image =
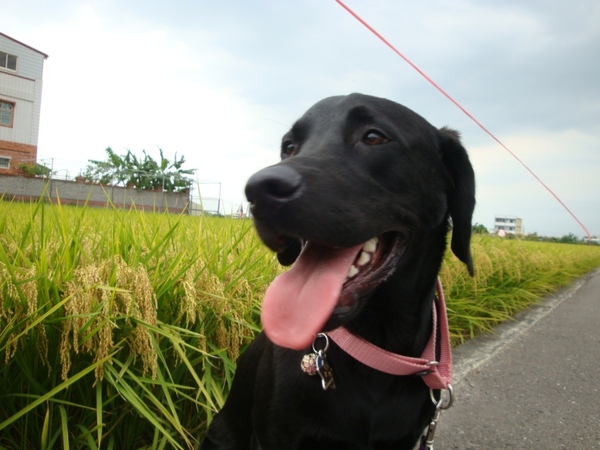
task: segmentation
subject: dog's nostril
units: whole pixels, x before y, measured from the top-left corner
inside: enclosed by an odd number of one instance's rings
[[[251,176],[247,183],[245,191],[247,199],[252,203],[256,203],[262,200],[275,200],[279,202],[290,200],[297,194],[302,184],[302,177],[296,170],[291,167],[283,165],[276,165],[265,168]]]

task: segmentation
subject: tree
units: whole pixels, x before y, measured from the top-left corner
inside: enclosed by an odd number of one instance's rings
[[[138,189],[147,189],[152,190],[160,187],[167,192],[181,192],[187,190],[192,185],[193,179],[189,176],[194,174],[194,169],[183,170],[185,159],[182,155],[178,160],[176,153],[173,162],[164,157],[163,151],[159,147],[160,162],[156,161],[143,150],[143,158],[136,157],[129,149],[125,155],[117,155],[109,146],[106,151],[108,157],[106,161],[90,160],[83,175],[90,181],[106,184],[119,185],[132,185]]]
[[[484,225],[477,223],[475,223],[472,227],[472,233],[475,234],[488,234],[488,230],[487,229]]]
[[[579,241],[578,237],[572,233],[570,233],[567,235],[562,236],[559,240],[559,242],[564,243],[578,243]]]
[[[52,170],[48,167],[43,164],[41,164],[34,162],[25,162],[27,163],[22,163],[17,166],[17,168],[26,174],[31,176],[48,177],[53,174]]]

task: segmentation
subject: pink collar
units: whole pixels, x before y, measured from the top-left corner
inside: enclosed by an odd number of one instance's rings
[[[421,375],[427,386],[431,389],[447,389],[452,380],[452,360],[447,317],[444,297],[441,283],[438,278],[436,287],[439,303],[437,307],[434,299],[433,312],[433,326],[431,335],[428,343],[420,358],[403,356],[386,351],[351,333],[343,326],[326,333],[340,348],[360,362],[379,371],[394,375]],[[436,341],[438,322],[438,307],[440,316],[439,329],[441,338],[440,347],[440,360],[436,362]]]

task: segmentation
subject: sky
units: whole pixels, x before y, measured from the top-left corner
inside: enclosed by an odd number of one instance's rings
[[[473,221],[492,229],[495,215],[513,215],[523,219],[524,232],[549,236],[586,235],[584,230],[547,189],[522,166],[521,160],[571,211],[593,235],[600,235],[600,3],[596,0],[487,0],[456,0],[449,2],[426,0],[348,0],[344,2],[455,99],[516,156],[510,154],[411,67],[374,36],[334,0],[299,0],[292,2],[269,0],[89,0],[3,0],[0,31],[49,55],[45,62],[38,158],[53,165],[58,175],[80,171],[90,159],[104,160],[106,146],[123,155],[128,150],[141,156],[143,148],[157,160],[160,147],[167,158],[184,155],[186,168],[195,169],[202,196],[221,196],[225,213],[233,213],[244,200],[244,184],[255,171],[278,161],[281,135],[313,104],[324,97],[357,92],[389,98],[414,110],[438,128],[447,125],[460,131],[476,173],[478,199]]]

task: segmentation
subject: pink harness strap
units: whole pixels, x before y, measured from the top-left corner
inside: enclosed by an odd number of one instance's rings
[[[446,309],[444,296],[441,283],[438,278],[436,287],[439,304],[437,308],[434,300],[433,311],[433,324],[432,331],[429,341],[420,358],[410,357],[391,353],[372,344],[360,337],[354,335],[345,328],[341,327],[326,333],[340,348],[360,362],[376,370],[393,375],[413,375],[420,374],[428,387],[432,389],[447,389],[452,381],[452,358]],[[440,333],[440,360],[436,362],[437,330],[438,325]]]

